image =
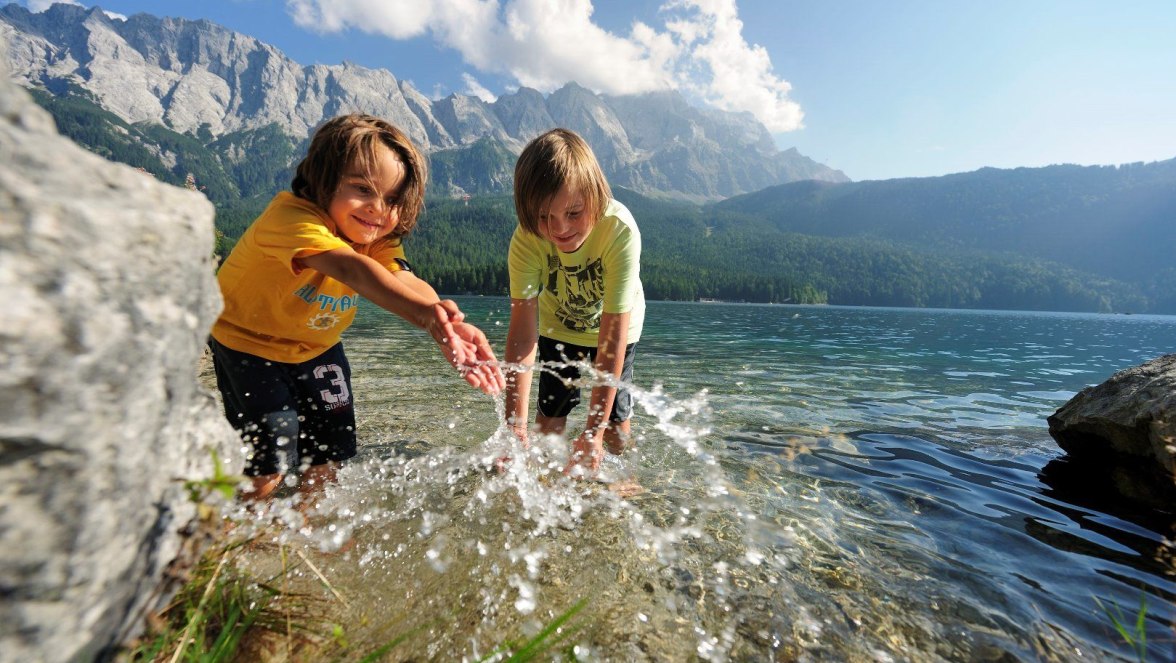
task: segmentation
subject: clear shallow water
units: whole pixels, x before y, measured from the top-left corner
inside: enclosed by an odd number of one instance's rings
[[[1148,660],[1172,660],[1176,599],[1171,563],[1156,558],[1175,521],[1172,510],[1140,508],[1089,493],[1067,481],[1044,419],[1079,390],[1120,370],[1176,349],[1176,317],[666,303],[652,302],[636,361],[638,449],[605,466],[608,474],[636,478],[646,493],[624,501],[591,483],[570,483],[548,468],[561,467],[567,444],[546,440],[503,475],[493,470],[493,460],[508,447],[493,400],[464,386],[420,334],[387,315],[364,310],[346,340],[355,378],[362,449],[307,530],[297,523],[277,536],[285,542],[330,548],[351,537],[355,546],[317,561],[346,597],[352,639],[378,644],[419,627],[395,652],[398,658],[474,659],[506,640],[527,636],[581,598],[589,599],[572,642],[585,660],[1135,660],[1096,601],[1120,606],[1132,622],[1142,599],[1147,600]],[[463,298],[458,302],[501,351],[509,310],[504,298]]]

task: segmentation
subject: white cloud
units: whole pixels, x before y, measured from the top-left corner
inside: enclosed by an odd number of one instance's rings
[[[799,105],[787,97],[792,85],[774,74],[769,54],[763,46],[747,44],[742,35],[743,23],[738,19],[735,0],[671,0],[662,9],[684,9],[688,18],[672,24],[689,37],[690,53],[691,67],[703,69],[684,82],[692,84],[696,93],[714,105],[725,110],[741,110],[751,112],[772,131],[787,131],[802,127],[803,113]]]
[[[40,13],[48,9],[53,4],[58,3],[75,5],[79,6],[83,6],[82,3],[72,0],[27,0],[27,8],[34,13]]]
[[[492,103],[496,100],[496,96],[484,86],[472,75],[464,72],[461,76],[465,84],[465,94],[471,96],[475,96],[488,103]]]
[[[750,112],[775,133],[801,128],[804,113],[788,96],[792,86],[774,73],[768,52],[762,47],[745,42],[735,0],[666,0],[658,14],[664,22],[660,28],[635,21],[628,35],[615,35],[592,22],[592,0],[350,0],[287,0],[288,11],[298,24],[309,29],[328,32],[356,29],[397,39],[427,37],[460,53],[467,64],[482,72],[505,76],[521,85],[549,92],[573,80],[595,91],[612,94],[630,94],[675,88],[725,110]],[[494,95],[470,75],[464,77],[468,92],[485,99]]]
[[[82,3],[75,0],[26,0],[27,8],[34,13],[42,13],[54,4],[68,4],[78,6],[84,6]],[[115,20],[126,21],[127,17],[125,15],[105,10],[102,10],[108,17]]]

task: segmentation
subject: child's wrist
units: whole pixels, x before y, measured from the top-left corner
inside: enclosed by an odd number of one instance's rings
[[[426,307],[421,316],[421,327],[437,339],[444,339],[446,326],[450,321],[450,315],[439,301],[425,306]]]
[[[423,321],[421,328],[425,331],[432,337],[440,342],[444,339],[444,326],[434,317],[426,317]]]

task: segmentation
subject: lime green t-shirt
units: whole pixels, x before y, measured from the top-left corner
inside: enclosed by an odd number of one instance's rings
[[[643,325],[645,302],[640,276],[641,237],[631,213],[619,202],[612,200],[579,249],[571,253],[562,253],[549,241],[517,227],[511,240],[509,252],[510,297],[517,299],[539,298],[539,335],[570,344],[597,347],[602,313],[631,313],[627,341],[633,343],[639,340]]]
[[[224,310],[212,328],[212,336],[226,347],[274,361],[298,363],[312,359],[339,342],[342,333],[353,321],[361,299],[354,290],[341,282],[298,264],[297,259],[347,246],[376,260],[393,272],[407,268],[402,246],[393,240],[378,240],[368,245],[351,245],[337,233],[335,224],[321,207],[283,191],[276,196],[240,239],[217,273],[224,301]]]

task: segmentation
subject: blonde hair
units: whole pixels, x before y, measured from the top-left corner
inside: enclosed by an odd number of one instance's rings
[[[393,151],[404,165],[405,176],[397,202],[398,224],[388,237],[397,241],[412,231],[424,206],[424,195],[427,176],[426,160],[405,134],[389,122],[368,114],[348,114],[330,119],[317,129],[305,156],[299,164],[291,184],[291,190],[296,196],[312,202],[326,211],[348,169],[355,167],[370,174],[373,170],[376,158],[376,146],[381,143]]]
[[[523,229],[532,234],[539,235],[539,216],[542,208],[565,186],[584,197],[586,211],[598,219],[602,217],[612,196],[610,187],[589,145],[576,132],[557,127],[537,137],[525,147],[516,164],[514,178],[514,201],[519,222]]]

